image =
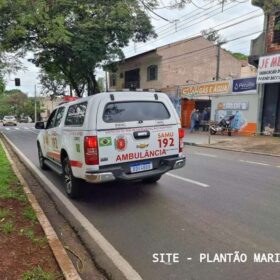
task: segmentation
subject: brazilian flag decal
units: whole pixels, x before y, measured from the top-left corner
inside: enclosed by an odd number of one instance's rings
[[[112,145],[112,141],[111,137],[101,137],[103,138],[99,138],[99,146],[102,147],[110,146]]]

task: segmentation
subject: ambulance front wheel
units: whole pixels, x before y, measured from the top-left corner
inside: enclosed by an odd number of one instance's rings
[[[38,144],[38,155],[40,168],[43,170],[48,170],[48,166],[45,164],[45,158],[44,158],[39,142]]]
[[[69,159],[67,156],[63,159],[62,165],[63,169],[64,183],[66,192],[69,197],[73,199],[78,198],[79,198],[81,194],[81,189],[80,191],[82,181],[79,179],[74,177],[72,171]]]

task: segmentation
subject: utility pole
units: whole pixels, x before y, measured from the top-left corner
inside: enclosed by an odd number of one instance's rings
[[[35,83],[34,90],[34,98],[35,96],[34,101],[35,101],[34,108],[34,121],[36,124],[37,120],[37,96],[36,89],[36,85]]]
[[[177,24],[179,20],[180,19],[176,19],[175,21],[174,19],[175,27],[175,32],[177,32]]]
[[[218,42],[217,45],[217,60],[216,75],[216,81],[219,81],[220,79],[220,58],[221,44],[223,43]]]
[[[221,52],[221,47],[222,45],[228,43],[225,41],[218,41],[216,45],[217,49],[217,60],[216,75],[216,81],[219,81],[220,79],[220,68]]]
[[[105,91],[108,92],[108,73],[109,72],[105,71]]]

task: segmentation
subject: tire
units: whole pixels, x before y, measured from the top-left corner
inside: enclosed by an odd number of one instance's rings
[[[155,176],[144,179],[143,180],[144,183],[154,183],[161,179],[161,175],[157,175],[159,176]]]
[[[212,129],[210,129],[210,133],[211,135],[215,135],[216,133],[217,132]]]
[[[72,171],[68,157],[64,157],[62,164],[64,181],[65,189],[66,192],[69,198],[70,197],[72,199],[79,198],[81,195],[81,189],[80,189],[82,181],[79,179],[74,177]]]
[[[47,170],[49,169],[47,165],[45,163],[45,159],[42,152],[40,145],[39,143],[38,145],[38,155],[40,167],[42,170]]]

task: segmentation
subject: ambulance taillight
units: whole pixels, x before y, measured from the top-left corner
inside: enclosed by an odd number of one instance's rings
[[[182,153],[183,151],[184,144],[183,139],[185,135],[185,132],[183,128],[179,128],[178,132],[179,134],[179,153]]]
[[[97,136],[86,136],[84,139],[84,145],[85,161],[87,165],[98,165],[99,163],[98,144],[98,140]]]

